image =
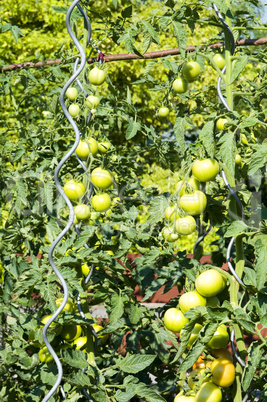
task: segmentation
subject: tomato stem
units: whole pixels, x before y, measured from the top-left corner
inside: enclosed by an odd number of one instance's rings
[[[227,30],[224,30],[225,34],[225,51],[226,71],[225,76],[226,94],[228,106],[229,106],[232,111],[233,109],[233,98],[232,89],[231,78],[232,74],[231,45],[230,39]],[[226,14],[225,19],[226,23],[227,23],[231,30],[231,19]],[[231,8],[230,0],[226,0],[225,2],[229,9]]]

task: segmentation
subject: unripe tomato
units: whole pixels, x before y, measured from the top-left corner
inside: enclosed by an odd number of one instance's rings
[[[1,263],[0,266],[0,283],[1,285],[4,281],[4,269]]]
[[[226,285],[226,278],[217,271],[214,269],[210,269],[206,271],[201,273],[196,279],[195,284],[196,289],[202,296],[206,297],[210,297],[215,296],[223,291]]]
[[[84,194],[85,192],[85,188],[83,184],[81,183],[75,182],[74,180],[70,180],[65,184],[63,189],[68,198],[72,201],[76,201],[80,199]]]
[[[68,299],[67,302],[62,311],[66,311],[72,313],[73,311],[74,306],[73,305],[72,301]],[[63,298],[58,298],[60,299],[56,299],[56,304],[58,309],[59,307],[62,303],[63,302]]]
[[[175,210],[177,209],[176,206],[174,206],[172,207],[170,206],[165,209],[165,218],[171,222],[174,220],[175,216]],[[178,213],[177,214],[178,216]]]
[[[76,99],[78,95],[78,93],[77,89],[73,87],[69,87],[66,92],[66,96],[72,101]]]
[[[227,331],[227,329],[224,325],[220,325],[217,329],[213,336],[208,343],[207,346],[213,349],[219,349],[225,347],[229,342],[229,335]]]
[[[213,383],[211,382],[206,382],[201,385],[201,389],[197,392],[196,397],[196,402],[221,402],[222,398],[222,393],[220,388]]]
[[[77,117],[79,113],[80,110],[79,105],[73,104],[71,104],[68,109],[69,113],[72,117]]]
[[[203,355],[201,356],[199,356],[196,362],[193,364],[192,368],[193,370],[201,368],[205,368],[205,364],[204,357]]]
[[[92,203],[92,207],[93,207],[95,211],[100,212],[104,212],[110,208],[111,202],[110,196],[106,193],[102,194],[101,194],[93,196],[91,203]]]
[[[182,73],[185,79],[190,82],[196,80],[198,77],[200,73],[201,69],[200,64],[194,61],[191,61],[184,64],[182,69]]]
[[[212,381],[216,384],[222,387],[228,387],[233,384],[233,383],[235,379],[235,368],[232,362],[224,358],[218,358],[213,361],[210,367],[211,368],[212,376]]]
[[[62,327],[58,325],[55,321],[54,321],[50,324],[49,329],[53,330],[53,333],[54,331],[56,335],[59,335],[61,333],[62,329]],[[51,314],[49,315],[47,315],[41,318],[41,322],[45,325],[47,322],[52,316]]]
[[[62,331],[60,335],[64,340],[69,341],[75,340],[75,339],[80,337],[82,332],[82,327],[79,325],[67,324],[69,325],[64,325]]]
[[[213,59],[215,63],[216,63],[219,68],[219,69],[223,69],[223,67],[224,67],[226,63],[224,58],[221,54],[217,53],[213,56]]]
[[[173,90],[177,93],[185,93],[188,89],[188,81],[184,78],[180,77],[182,78],[177,78],[173,83]]]
[[[190,194],[185,194],[180,198],[179,203],[180,207],[189,215],[195,216],[201,214],[205,209],[207,204],[207,200],[206,195],[202,192],[198,190],[197,189],[194,193]]]
[[[105,153],[110,149],[111,145],[108,141],[104,141],[106,142],[100,142],[98,145],[98,149],[101,153]]]
[[[206,306],[206,299],[202,296],[196,291],[189,291],[191,292],[187,292],[181,295],[179,301],[179,306],[182,312],[185,313],[192,308],[193,308],[199,305]]]
[[[90,270],[89,266],[85,263],[85,264],[82,265],[81,268],[83,275],[87,276],[89,274]]]
[[[170,308],[165,312],[164,317],[164,323],[167,329],[173,332],[180,332],[183,327],[189,322],[189,318],[188,320],[181,311],[176,308]]]
[[[74,211],[75,215],[78,220],[85,220],[90,218],[91,214],[89,206],[85,204],[83,204],[75,206]]]
[[[91,109],[95,108],[99,105],[100,101],[100,100],[97,96],[91,95],[89,95],[86,99],[86,105]]]
[[[106,335],[98,335],[97,338],[100,342],[102,346],[103,345],[106,343],[108,336],[108,334],[104,334]],[[98,334],[98,332],[99,332],[104,329],[104,327],[96,323],[93,323],[92,326],[95,332]]]
[[[182,185],[183,181],[182,180],[177,183],[175,187],[176,192],[177,191],[180,191],[180,196],[181,198],[184,194],[193,193],[195,190],[199,190],[200,187],[199,182],[196,178],[192,176],[183,184]]]
[[[112,177],[110,173],[106,170],[101,168],[96,168],[92,171],[91,176],[91,180],[94,185],[101,189],[105,189],[104,190],[108,188],[112,185]]]
[[[180,397],[178,393],[174,399],[174,402],[196,402],[195,396],[190,396],[180,395]]]
[[[224,130],[225,123],[226,125],[228,122],[228,120],[223,118],[219,118],[216,123],[216,126],[218,130]]]
[[[98,86],[103,84],[106,78],[106,74],[104,70],[100,70],[98,67],[94,67],[90,72],[88,76],[88,78],[91,84],[96,85]]]
[[[176,219],[175,226],[176,232],[180,235],[189,235],[193,233],[196,229],[196,222],[193,216],[187,216],[185,217]]]
[[[158,112],[159,116],[163,117],[167,117],[169,114],[169,109],[166,107],[161,107]]]
[[[190,388],[193,390],[195,386],[198,381],[200,375],[204,373],[205,369],[203,368],[195,368],[190,374],[187,380],[187,382]]]
[[[167,242],[173,242],[177,240],[178,238],[178,234],[177,234],[173,232],[173,228],[171,227],[164,227],[162,231],[162,234],[164,238]]]
[[[54,361],[52,360],[54,360],[47,347],[45,346],[41,348],[38,354],[39,358],[42,363],[46,363],[48,364],[52,362]]]
[[[80,349],[84,349],[84,348],[86,345],[87,341],[87,337],[85,336],[81,337],[79,337],[75,339],[72,343],[73,346],[75,346],[75,348],[79,350]]]
[[[219,348],[221,349],[212,349],[211,352],[212,355],[217,358],[224,358],[232,362],[233,362],[233,357],[230,351],[224,348]]]
[[[219,172],[219,165],[217,161],[212,159],[205,159],[203,160],[196,160],[193,165],[192,168],[192,172],[194,176],[197,180],[201,182],[205,182],[213,180],[217,175]]]

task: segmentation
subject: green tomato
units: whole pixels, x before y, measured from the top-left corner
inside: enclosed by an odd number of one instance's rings
[[[86,99],[86,105],[91,109],[95,108],[99,105],[100,101],[100,100],[97,96],[91,95],[89,95]]]
[[[206,271],[201,273],[196,279],[195,284],[196,289],[202,296],[206,297],[210,297],[215,296],[223,291],[226,286],[226,280],[225,276],[221,275],[217,270],[213,269],[210,269]]]
[[[105,81],[106,79],[106,75],[105,71],[98,68],[99,67],[94,67],[90,72],[88,76],[88,78],[91,84],[98,86],[102,85]]]
[[[102,194],[101,194],[93,196],[92,201],[92,206],[96,212],[104,212],[108,210],[110,208],[111,202],[110,196],[106,193]]]
[[[235,368],[232,362],[227,359],[223,358],[218,358],[212,361],[210,368],[211,368],[212,376],[212,382],[221,387],[228,387],[233,384],[233,383],[235,379]]]
[[[2,264],[0,264],[0,283],[1,285],[4,281],[4,269]]]
[[[64,191],[68,198],[72,201],[76,201],[80,199],[84,194],[86,190],[83,184],[79,182],[75,182],[74,180],[69,180],[64,186]]]
[[[242,165],[242,159],[240,155],[238,154],[236,154],[235,157],[235,164],[239,166],[240,165]]]
[[[173,83],[173,90],[177,93],[185,93],[188,89],[188,81],[184,78],[180,77],[182,78],[177,78]]]
[[[111,145],[108,141],[104,141],[106,142],[100,142],[98,145],[98,149],[101,153],[105,153],[110,149]]]
[[[204,373],[205,369],[203,368],[195,368],[190,374],[187,380],[187,382],[189,386],[192,390],[194,389],[196,385],[199,380],[199,377]],[[205,383],[205,380],[204,381]]]
[[[107,334],[103,335],[98,335],[97,338],[100,342],[101,345],[104,345],[106,343],[108,336]],[[97,334],[103,330],[104,328],[104,327],[96,323],[93,323],[92,326],[94,330]]]
[[[200,73],[201,69],[200,64],[194,61],[191,61],[184,64],[182,69],[182,73],[185,79],[190,82],[196,80],[198,77]]]
[[[195,177],[191,176],[183,185],[183,180],[181,180],[176,184],[175,189],[180,195],[180,197],[184,195],[185,194],[192,193],[196,190],[199,190],[200,186],[199,182],[198,181]]]
[[[68,109],[69,113],[72,117],[77,117],[78,115],[80,110],[79,105],[75,104],[71,104]]]
[[[207,204],[207,199],[204,193],[198,190],[191,194],[185,194],[181,197],[179,201],[179,205],[188,215],[192,215],[193,216],[198,215],[204,212],[205,209]]]
[[[76,346],[74,347],[79,350],[80,349],[84,349],[87,343],[87,337],[85,336],[81,337],[79,337],[75,339],[72,343],[72,346]]]
[[[217,53],[213,56],[213,59],[216,64],[219,68],[219,69],[223,69],[223,67],[224,67],[226,63],[224,58],[221,54]]]
[[[171,227],[164,227],[162,231],[162,234],[164,238],[167,242],[175,242],[178,238],[178,234],[177,234],[173,232],[173,228]]]
[[[72,301],[68,299],[67,302],[62,311],[66,311],[67,312],[72,313],[74,308]],[[58,309],[59,307],[62,303],[63,302],[63,298],[58,298],[60,299],[56,299],[56,304]]]
[[[218,130],[224,130],[225,124],[229,123],[228,122],[228,120],[224,118],[219,118],[216,123],[216,126]]]
[[[227,329],[224,325],[220,325],[217,329],[215,333],[211,339],[208,343],[207,346],[213,349],[220,349],[225,347],[229,342],[229,335],[227,331]]]
[[[199,305],[206,306],[206,299],[196,291],[189,291],[191,292],[187,292],[181,295],[179,301],[179,306],[182,312],[185,313],[192,308],[193,308]]]
[[[99,188],[104,190],[108,188],[112,185],[112,177],[110,173],[106,170],[101,168],[96,168],[92,171],[91,176],[91,180],[94,185]]]
[[[165,218],[171,222],[174,220],[175,216],[175,210],[177,209],[176,206],[170,207],[172,206],[170,206],[165,209]]]
[[[164,322],[165,325],[167,329],[173,332],[180,332],[183,327],[189,322],[189,318],[188,320],[181,311],[176,308],[169,308],[165,313],[163,318]]]
[[[169,114],[169,109],[166,107],[161,107],[158,112],[159,116],[163,117],[167,117]]]
[[[38,354],[39,358],[42,363],[48,363],[46,364],[52,363],[54,359],[53,358],[48,349],[45,345],[44,347],[41,348]]]
[[[220,388],[212,382],[206,382],[201,385],[201,386],[199,391],[197,392],[196,397],[196,402],[221,402],[222,400],[222,393]]]
[[[78,93],[77,89],[73,87],[69,87],[66,92],[66,96],[72,101],[76,99],[78,95]]]
[[[60,335],[62,339],[66,340],[67,341],[72,341],[81,336],[82,331],[82,327],[79,325],[67,324],[69,325],[64,325],[62,331]]]
[[[210,180],[216,179],[215,178],[219,172],[219,165],[217,161],[212,159],[206,159],[202,160],[196,160],[193,165],[192,168],[192,172],[194,176],[198,181],[203,182],[212,181]]]
[[[54,320],[50,325],[49,328],[51,330],[57,335],[59,335],[61,333],[62,329],[62,327],[58,325]],[[43,316],[41,319],[42,324],[44,324],[44,326],[47,322],[52,316],[51,314],[49,315]]]
[[[75,206],[74,210],[76,218],[79,220],[85,220],[90,218],[91,214],[89,206],[85,204],[82,204]]]
[[[189,235],[193,233],[196,229],[196,222],[193,216],[185,216],[187,217],[178,218],[175,223],[175,227],[176,231],[179,235]]]

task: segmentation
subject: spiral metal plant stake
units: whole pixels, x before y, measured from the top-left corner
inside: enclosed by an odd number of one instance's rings
[[[231,262],[231,252],[233,245],[235,241],[235,237],[233,236],[230,241],[227,250],[227,263],[230,271],[240,285],[245,289],[247,289],[241,278],[237,274]],[[213,7],[219,19],[222,23],[224,27],[227,31],[230,41],[231,49],[231,54],[233,55],[235,51],[235,42],[233,34],[230,28],[220,13],[216,5],[213,2]],[[231,194],[237,202],[241,210],[241,220],[244,221],[244,209],[242,204],[240,200],[228,182],[225,173],[222,169],[222,177],[226,186],[227,186]],[[247,366],[246,365],[239,355],[236,349],[235,344],[235,332],[232,328],[231,335],[231,347],[236,359],[243,368]],[[220,75],[217,82],[217,91],[220,99],[225,108],[229,111],[232,111],[222,94],[221,87],[221,83],[222,79]],[[244,397],[242,402],[246,402],[249,396],[248,392]],[[226,70],[226,65],[222,70],[222,74],[224,74]]]
[[[57,268],[53,260],[53,253],[56,246],[67,232],[68,232],[72,225],[74,220],[74,209],[71,202],[65,194],[59,182],[59,172],[64,164],[74,152],[78,145],[80,140],[80,134],[78,128],[69,113],[65,105],[64,100],[65,94],[67,89],[83,70],[86,63],[86,57],[85,52],[72,31],[70,23],[70,18],[74,8],[79,2],[79,0],[74,0],[67,12],[66,17],[66,24],[69,35],[75,44],[80,54],[80,58],[81,62],[79,67],[77,70],[67,82],[64,86],[60,95],[60,102],[63,112],[74,129],[75,135],[75,141],[73,146],[62,159],[55,170],[54,178],[57,189],[66,202],[70,212],[69,220],[66,226],[54,241],[51,246],[48,255],[50,263],[62,286],[64,294],[63,300],[60,306],[47,322],[44,327],[43,332],[43,337],[45,345],[55,361],[58,369],[58,376],[56,382],[48,393],[41,402],[47,402],[58,388],[61,382],[63,374],[63,371],[61,363],[59,359],[48,340],[47,335],[47,331],[52,322],[57,318],[64,308],[68,299],[68,287],[63,277]],[[64,390],[63,393],[63,398],[65,398]]]

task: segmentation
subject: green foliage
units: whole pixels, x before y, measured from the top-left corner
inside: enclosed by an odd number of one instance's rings
[[[67,342],[52,327],[48,332],[49,340],[63,363],[63,387],[69,401],[83,400],[83,388],[97,401],[130,401],[132,397],[150,401],[169,401],[184,388],[185,373],[203,351],[209,356],[206,346],[218,326],[223,323],[236,331],[240,356],[248,361],[242,375],[243,385],[224,390],[226,400],[239,402],[247,391],[262,390],[263,401],[266,381],[266,343],[258,327],[259,323],[266,329],[266,229],[267,215],[266,192],[266,139],[267,103],[266,52],[264,47],[238,47],[233,59],[227,59],[232,65],[232,76],[223,78],[222,92],[229,104],[233,99],[234,109],[231,113],[218,101],[216,86],[219,71],[212,67],[213,50],[199,46],[222,40],[222,29],[207,1],[175,2],[171,0],[138,2],[122,0],[82,2],[92,23],[92,38],[104,53],[135,53],[141,57],[146,52],[179,47],[182,54],[151,60],[131,60],[103,64],[108,81],[97,89],[85,78],[92,66],[80,78],[86,91],[100,97],[100,103],[88,126],[86,122],[89,111],[85,103],[85,95],[74,82],[79,94],[75,101],[80,108],[77,124],[84,140],[90,137],[111,143],[110,149],[84,161],[89,171],[85,173],[72,154],[59,173],[61,186],[71,179],[83,182],[88,188],[91,170],[100,166],[110,171],[114,178],[113,187],[107,190],[113,201],[111,209],[78,224],[80,235],[71,227],[54,250],[53,259],[68,284],[70,298],[74,302],[80,292],[86,320],[82,319],[77,310],[62,313],[56,320],[58,329],[67,324],[80,325],[88,339],[85,353]],[[62,63],[48,67],[13,70],[0,75],[1,106],[0,131],[0,226],[1,274],[0,278],[1,326],[0,374],[2,385],[0,396],[3,401],[40,401],[55,382],[57,371],[55,364],[41,363],[37,353],[43,345],[41,318],[56,311],[55,299],[62,296],[62,288],[49,262],[49,248],[69,220],[69,210],[55,187],[53,175],[58,163],[74,144],[75,132],[61,110],[59,96],[62,88],[72,74],[77,51],[68,36],[64,21],[69,2],[7,0],[0,7],[1,65],[20,62],[61,58]],[[150,309],[133,294],[138,286],[143,301],[149,301],[159,290],[166,294],[170,289],[193,290],[196,276],[208,267],[199,261],[203,254],[211,254],[212,266],[219,270],[226,258],[226,249],[232,236],[236,238],[236,250],[231,254],[235,268],[247,287],[246,292],[239,288],[227,271],[228,284],[217,306],[196,307],[185,314],[190,320],[180,338],[163,327],[162,316],[167,307],[177,307],[178,297],[173,298],[164,308]],[[219,175],[211,182],[201,185],[208,198],[207,210],[197,221],[198,231],[189,236],[180,236],[177,242],[167,243],[162,235],[164,226],[174,228],[175,223],[165,219],[165,209],[179,202],[178,181],[190,178],[193,160],[207,157],[216,158],[243,203],[245,220],[240,221],[240,208]],[[216,0],[216,4],[231,22],[235,32],[260,36],[261,32],[249,28],[258,24],[258,0],[233,3],[228,11],[228,2]],[[200,79],[189,84],[189,90],[183,94],[172,93],[172,82],[181,74],[183,62],[195,59],[201,66]],[[108,335],[106,343],[100,341],[94,354],[93,341],[88,325],[94,323],[90,310],[98,304],[104,305],[108,319],[100,321],[104,328],[99,336]],[[80,12],[76,10],[72,19],[72,27],[82,44],[85,32]],[[187,258],[195,242],[211,222],[214,227],[198,248],[193,259]],[[201,334],[188,352],[187,344],[195,323],[202,324]],[[96,266],[87,285],[82,270],[84,264]],[[221,117],[229,119],[224,131],[217,131],[215,121]],[[168,106],[171,112],[167,118],[161,118],[156,111],[162,106]],[[260,337],[246,349],[242,337],[251,335]],[[195,53],[185,53],[185,47],[192,44],[197,46]],[[90,45],[86,56],[96,56],[96,50]],[[241,155],[242,165],[235,165],[235,154]],[[237,362],[238,382],[243,368]],[[60,401],[59,390],[50,400]],[[72,103],[66,99],[67,108]]]

